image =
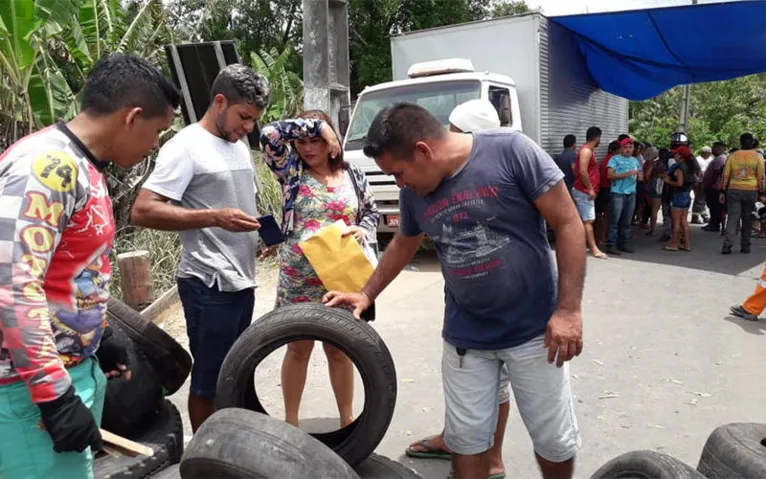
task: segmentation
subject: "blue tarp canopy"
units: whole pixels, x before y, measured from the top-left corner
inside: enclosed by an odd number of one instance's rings
[[[553,17],[549,19],[576,34],[591,75],[603,90],[633,100],[644,100],[655,96],[677,85],[723,80],[766,71],[766,0],[745,1],[607,13]]]

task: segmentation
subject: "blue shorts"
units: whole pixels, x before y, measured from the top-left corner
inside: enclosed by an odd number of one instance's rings
[[[596,213],[594,200],[589,199],[588,194],[573,188],[572,193],[574,200],[581,218],[583,222],[590,222],[595,220]]]
[[[679,192],[673,194],[671,202],[671,208],[676,209],[688,209],[691,205],[692,201],[691,196],[689,192]]]
[[[251,324],[254,307],[254,289],[250,288],[235,292],[221,292],[215,285],[210,289],[198,278],[177,278],[179,297],[183,306],[189,340],[189,345],[193,360],[190,392],[198,397],[215,398],[218,376],[223,360],[238,337]]]

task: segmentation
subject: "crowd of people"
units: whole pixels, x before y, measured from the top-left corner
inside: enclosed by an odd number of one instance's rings
[[[266,79],[241,64],[223,67],[213,83],[207,113],[159,148],[159,134],[169,128],[182,96],[154,65],[130,55],[112,54],[99,60],[87,78],[79,115],[21,139],[0,156],[0,231],[0,339],[0,477],[92,477],[93,453],[104,445],[99,428],[108,379],[133,375],[124,344],[114,340],[106,314],[115,226],[104,172],[110,163],[127,169],[141,162],[153,149],[160,149],[154,169],[140,191],[130,214],[135,226],[178,232],[183,249],[177,277],[193,361],[188,407],[193,432],[213,413],[219,369],[231,346],[253,319],[256,257],[276,252],[258,249],[258,216],[252,159],[243,138],[253,132],[270,99]],[[260,130],[261,156],[283,186],[282,231],[287,240],[279,246],[280,274],[275,307],[311,301],[351,309],[357,318],[370,319],[373,301],[414,256],[426,232],[436,244],[446,283],[442,382],[447,403],[443,439],[456,478],[506,476],[500,452],[511,389],[534,444],[534,453],[544,477],[571,477],[580,440],[569,384],[568,361],[583,351],[581,303],[585,266],[584,232],[560,172],[550,156],[523,134],[502,128],[481,134],[477,130],[499,125],[499,117],[489,101],[479,100],[456,108],[449,132],[430,112],[412,103],[394,104],[378,113],[365,139],[364,152],[396,179],[401,191],[402,225],[364,289],[357,293],[328,292],[304,256],[299,243],[322,227],[344,220],[347,234],[363,244],[375,236],[379,217],[367,179],[359,168],[344,161],[338,136],[325,112],[311,111],[267,125]],[[286,422],[296,424],[313,341],[290,343],[281,369]],[[324,346],[342,427],[353,420],[353,368],[347,356],[336,347]],[[558,269],[546,237],[546,222],[565,242],[556,252]],[[474,243],[455,240],[455,234],[476,239]]]
[[[587,247],[593,257],[602,259],[636,251],[630,244],[631,226],[646,229],[646,236],[658,234],[657,228],[660,212],[662,216],[659,242],[664,243],[663,250],[672,251],[692,251],[689,215],[693,224],[707,223],[701,230],[708,232],[720,232],[724,238],[720,253],[731,254],[736,235],[740,235],[740,252],[749,254],[753,221],[759,217],[756,206],[766,190],[764,179],[764,156],[758,149],[758,141],[748,132],[741,136],[739,146],[726,151],[726,147],[721,141],[701,148],[697,157],[693,154],[688,137],[681,132],[671,135],[669,148],[657,148],[650,143],[643,143],[624,133],[609,144],[606,156],[599,161],[594,151],[600,145],[602,132],[597,126],[586,131],[586,141],[578,149],[575,135],[567,135],[564,139],[564,150],[556,160],[565,177],[584,225]],[[766,236],[763,230],[757,233],[762,237]]]
[[[743,253],[749,252],[750,213],[763,185],[763,163],[751,134],[742,136],[740,149],[724,159],[720,142],[695,158],[684,135],[674,135],[669,149],[659,151],[624,134],[612,142],[603,161],[596,156],[603,132],[592,126],[578,149],[575,136],[566,136],[559,165],[524,133],[501,128],[497,112],[488,100],[472,100],[454,108],[448,129],[421,105],[401,102],[381,109],[364,138],[364,153],[395,179],[400,191],[401,225],[365,286],[358,292],[328,291],[303,254],[300,243],[320,229],[341,220],[348,226],[345,233],[363,245],[374,238],[380,216],[363,170],[344,161],[339,138],[326,112],[313,110],[266,125],[260,130],[261,157],[282,185],[280,267],[275,308],[306,301],[347,308],[358,319],[370,320],[373,302],[413,258],[427,234],[436,247],[446,287],[441,378],[445,401],[445,421],[440,434],[414,442],[406,450],[408,455],[451,459],[455,478],[505,478],[502,449],[511,391],[533,444],[534,455],[543,477],[571,478],[581,441],[569,380],[568,362],[584,350],[581,304],[585,275],[586,244],[595,258],[632,252],[629,228],[636,223],[654,235],[660,210],[666,251],[691,250],[687,211],[710,220],[705,231],[719,231],[725,223],[724,253],[730,253],[737,224],[741,223]],[[0,156],[0,417],[0,477],[92,477],[92,453],[103,446],[99,426],[108,378],[131,375],[128,352],[112,335],[106,314],[115,226],[104,172],[110,163],[126,168],[139,164],[153,149],[160,149],[154,170],[143,185],[130,214],[134,226],[179,232],[183,252],[177,276],[193,362],[188,407],[193,432],[214,412],[218,370],[231,347],[253,318],[256,257],[278,253],[272,248],[258,251],[258,215],[252,159],[244,138],[253,132],[270,99],[267,80],[239,63],[222,68],[214,81],[206,114],[159,148],[159,134],[169,128],[182,97],[174,85],[146,60],[115,53],[99,60],[87,78],[79,115],[21,139]],[[290,343],[281,370],[286,421],[296,426],[313,340]],[[341,427],[353,421],[353,365],[342,350],[324,344]],[[741,311],[766,306],[766,288]],[[549,246],[546,225],[559,240],[555,253]]]

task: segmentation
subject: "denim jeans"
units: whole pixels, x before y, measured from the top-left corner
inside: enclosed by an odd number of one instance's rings
[[[253,318],[254,302],[254,287],[235,292],[223,292],[215,285],[211,288],[198,278],[177,278],[178,292],[183,307],[189,340],[189,346],[193,359],[190,392],[196,396],[210,398],[215,397],[219,372],[225,357],[242,332],[250,325]]]
[[[608,246],[624,246],[628,243],[628,238],[631,225],[631,219],[635,208],[636,194],[629,194],[611,193],[610,215],[609,220]]]

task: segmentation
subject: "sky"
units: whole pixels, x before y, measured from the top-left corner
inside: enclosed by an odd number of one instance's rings
[[[692,0],[525,0],[529,6],[534,8],[541,7],[545,16],[551,16],[600,12],[676,6],[692,4]],[[698,4],[715,3],[719,3],[733,0],[699,0]]]

